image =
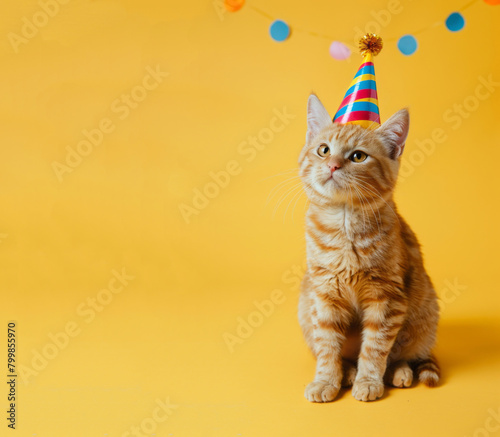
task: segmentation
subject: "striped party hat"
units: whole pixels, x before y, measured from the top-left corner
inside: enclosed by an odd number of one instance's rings
[[[336,114],[333,119],[333,122],[343,124],[356,124],[368,129],[375,129],[380,126],[380,119],[373,58],[381,51],[383,44],[382,39],[378,36],[374,34],[366,34],[360,41],[360,51],[364,58]]]

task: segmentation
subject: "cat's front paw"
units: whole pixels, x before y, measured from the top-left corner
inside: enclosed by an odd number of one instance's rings
[[[329,402],[333,401],[339,392],[340,388],[333,385],[329,383],[322,381],[313,381],[306,387],[305,392],[305,397],[311,402]]]
[[[379,398],[383,395],[384,389],[384,385],[382,381],[373,380],[371,379],[362,378],[355,381],[352,390],[352,394],[357,400],[362,401],[371,401],[375,400]]]

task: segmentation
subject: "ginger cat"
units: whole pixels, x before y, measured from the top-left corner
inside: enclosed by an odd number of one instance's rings
[[[436,293],[424,267],[419,244],[415,235],[397,211],[393,197],[401,157],[409,129],[409,115],[406,109],[400,110],[374,131],[355,125],[334,123],[317,97],[313,94],[309,97],[306,142],[299,159],[299,170],[310,204],[306,217],[307,270],[303,280],[299,304],[299,321],[306,341],[317,360],[315,378],[305,389],[305,397],[312,402],[333,401],[342,386],[352,386],[352,396],[361,401],[371,401],[383,396],[384,382],[397,387],[410,387],[414,375],[427,386],[438,385],[440,369],[431,351],[434,345],[439,314]]]

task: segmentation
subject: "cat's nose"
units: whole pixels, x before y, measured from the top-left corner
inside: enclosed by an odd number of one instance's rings
[[[330,169],[331,173],[332,173],[337,170],[341,168],[341,164],[340,161],[336,160],[330,160],[328,163],[328,165]]]

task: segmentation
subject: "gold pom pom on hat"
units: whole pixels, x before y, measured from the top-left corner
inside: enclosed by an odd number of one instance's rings
[[[372,33],[368,33],[362,37],[359,42],[359,47],[361,55],[365,55],[370,52],[374,57],[379,54],[383,47],[383,41],[381,37]]]

